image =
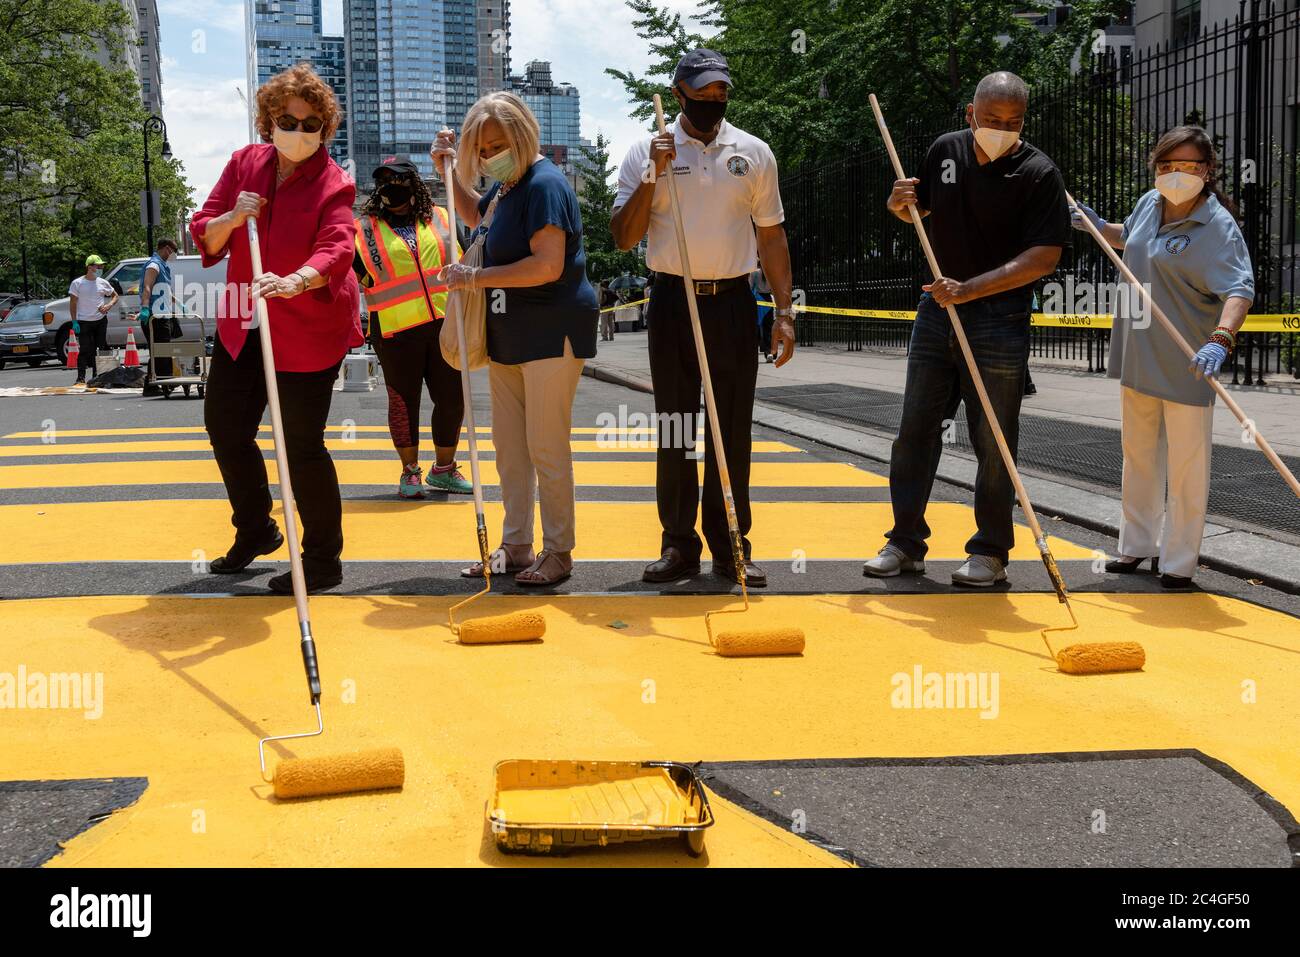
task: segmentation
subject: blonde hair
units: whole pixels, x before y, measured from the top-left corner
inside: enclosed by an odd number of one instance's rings
[[[540,149],[540,127],[532,111],[516,94],[506,91],[496,91],[482,97],[468,110],[462,125],[455,168],[457,176],[463,183],[473,183],[483,174],[479,153],[479,144],[484,123],[491,118],[500,125],[520,175],[528,170]]]

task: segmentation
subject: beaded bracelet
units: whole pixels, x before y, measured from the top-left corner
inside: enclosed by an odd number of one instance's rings
[[[1235,350],[1235,335],[1228,329],[1220,327],[1210,336],[1209,341],[1219,344],[1230,354]]]

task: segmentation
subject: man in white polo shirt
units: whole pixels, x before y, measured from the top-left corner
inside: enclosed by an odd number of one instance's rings
[[[765,586],[766,574],[751,562],[749,484],[752,416],[758,353],[757,310],[748,282],[759,254],[777,306],[771,346],[778,368],[791,358],[794,348],[791,271],[775,158],[767,144],[724,120],[731,79],[725,58],[713,51],[698,48],[681,59],[673,77],[673,91],[682,109],[667,135],[648,137],[632,146],[621,166],[611,230],[619,248],[630,249],[648,235],[647,264],[657,275],[647,315],[649,355],[659,429],[656,483],[658,511],[662,528],[661,557],[646,567],[643,577],[648,582],[664,582],[699,573],[702,542],[694,527],[699,497],[696,460],[687,454],[700,410],[701,382],[668,189],[658,181],[671,166],[677,186],[705,344],[744,551],[748,585]],[[710,428],[706,433],[706,460],[701,525],[713,559],[713,573],[737,580]]]

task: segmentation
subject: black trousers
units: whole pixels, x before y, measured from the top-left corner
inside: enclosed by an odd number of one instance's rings
[[[464,403],[460,373],[443,359],[439,340],[445,319],[438,319],[397,333],[391,338],[383,338],[377,321],[372,321],[371,343],[381,364],[388,396],[388,419],[391,437],[396,448],[419,446],[419,423],[422,391],[426,388],[432,401],[431,428],[434,445],[438,447],[453,447],[457,445],[464,417]]]
[[[265,459],[255,440],[268,402],[262,368],[260,337],[254,328],[235,360],[217,336],[205,394],[204,421],[233,511],[232,520],[238,541],[262,542],[275,530]],[[341,497],[335,467],[324,443],[324,433],[340,361],[323,370],[305,373],[277,372],[277,380],[291,481],[301,522],[303,564],[306,575],[331,575],[340,572],[343,542]]]
[[[687,561],[698,561],[703,547],[695,526],[700,493],[693,444],[697,418],[701,413],[701,382],[683,279],[662,273],[657,277],[648,309],[648,347],[658,425],[656,496],[662,530],[661,549],[675,545]],[[714,296],[697,296],[701,324],[745,557],[752,553],[747,536],[751,526],[749,490],[752,415],[757,371],[757,305],[746,283],[740,283]],[[730,561],[731,545],[710,423],[705,430],[705,467],[701,525],[713,559]]]
[[[97,352],[108,349],[107,334],[107,317],[96,320],[77,320],[78,329],[77,336],[79,350],[77,368],[79,382],[86,378],[86,369],[92,369],[94,375],[98,375],[96,361]]]

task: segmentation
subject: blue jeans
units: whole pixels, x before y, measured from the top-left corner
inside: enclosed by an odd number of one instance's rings
[[[990,429],[946,310],[939,307],[928,293],[921,298],[910,342],[902,418],[891,455],[890,490],[895,524],[886,537],[915,561],[925,557],[930,530],[925,515],[947,429],[961,401],[965,404],[971,439],[978,461],[975,495],[976,534],[966,544],[968,554],[992,556],[1006,562],[1013,543],[1012,507],[1015,499],[1014,488]],[[957,308],[989,398],[1013,457],[1017,450],[1018,423],[1029,343],[1030,307],[1027,295],[1015,293],[961,304]]]

